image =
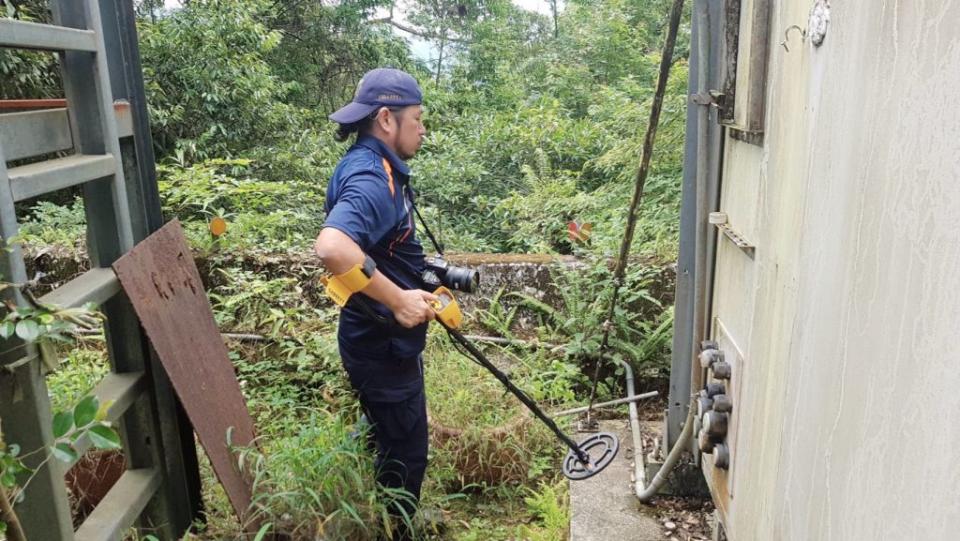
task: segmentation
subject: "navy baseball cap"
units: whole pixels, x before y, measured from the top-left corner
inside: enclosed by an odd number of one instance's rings
[[[360,81],[354,96],[353,101],[330,115],[330,119],[340,124],[351,124],[359,121],[373,113],[381,107],[418,105],[422,103],[422,91],[414,77],[401,70],[389,68],[378,68],[367,72]]]

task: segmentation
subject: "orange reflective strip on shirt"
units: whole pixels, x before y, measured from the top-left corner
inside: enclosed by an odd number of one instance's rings
[[[388,185],[391,195],[391,196],[395,196],[395,189],[393,177],[392,172],[392,168],[387,158],[383,158],[383,163],[388,179]]]

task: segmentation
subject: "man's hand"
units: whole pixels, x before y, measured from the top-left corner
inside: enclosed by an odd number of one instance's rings
[[[435,319],[435,313],[430,303],[437,301],[438,299],[435,295],[419,289],[412,290],[403,290],[389,307],[398,323],[404,327],[409,328],[413,328],[420,324]]]

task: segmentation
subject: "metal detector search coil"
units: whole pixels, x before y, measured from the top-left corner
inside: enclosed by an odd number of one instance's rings
[[[615,434],[600,432],[592,435],[579,444],[579,448],[590,456],[590,461],[586,464],[582,463],[579,458],[573,450],[569,451],[563,462],[562,470],[564,475],[571,480],[582,480],[594,476],[607,467],[617,455],[619,448],[619,440]]]

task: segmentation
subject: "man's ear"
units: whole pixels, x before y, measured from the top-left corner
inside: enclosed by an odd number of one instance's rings
[[[394,120],[391,115],[390,110],[386,107],[381,107],[377,112],[375,120],[383,131],[389,133],[392,131],[392,127]]]

